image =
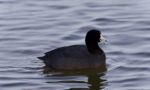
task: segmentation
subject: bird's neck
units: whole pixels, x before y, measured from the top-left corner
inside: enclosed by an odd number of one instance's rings
[[[94,54],[100,52],[101,52],[101,50],[98,45],[98,43],[93,44],[95,43],[88,43],[90,44],[86,44],[87,48],[89,52]]]

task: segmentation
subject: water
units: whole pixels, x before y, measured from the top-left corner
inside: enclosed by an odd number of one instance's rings
[[[149,61],[150,55],[149,46],[150,34],[149,36],[150,30],[150,0],[99,0],[95,1],[91,0],[0,0],[0,67],[0,89],[3,90],[150,90],[150,85],[149,87],[150,79],[150,59]],[[107,57],[107,65],[108,71],[102,73],[94,74],[67,74],[60,72],[48,72],[43,68],[44,64],[39,60],[36,57],[43,55],[43,53],[58,47],[71,45],[78,44],[84,44],[84,39],[85,33],[91,28],[96,28],[100,29],[108,41],[106,44],[101,46],[105,52]]]

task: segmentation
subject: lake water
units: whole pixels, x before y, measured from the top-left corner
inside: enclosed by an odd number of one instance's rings
[[[93,0],[0,0],[0,67],[0,90],[150,90],[150,33],[150,0]],[[100,45],[105,52],[107,57],[107,67],[108,71],[89,75],[83,74],[66,74],[62,72],[46,72],[43,62],[37,59],[38,56],[42,56],[44,52],[54,49],[58,47],[67,46],[77,44],[84,44],[84,37],[87,31],[92,28],[98,28],[104,35],[108,41],[106,44]]]

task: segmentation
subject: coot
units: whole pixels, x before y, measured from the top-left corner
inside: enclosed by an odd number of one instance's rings
[[[46,67],[58,70],[71,70],[88,69],[98,69],[105,67],[106,63],[106,57],[104,51],[99,47],[98,43],[103,41],[105,40],[101,34],[101,32],[100,31],[96,29],[92,29],[87,32],[85,39],[85,45],[76,45],[61,47],[48,52],[43,56],[38,58],[44,61]]]

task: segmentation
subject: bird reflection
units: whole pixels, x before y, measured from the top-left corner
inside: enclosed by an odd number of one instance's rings
[[[81,77],[79,76],[84,76],[88,78],[88,80],[83,82],[84,83],[85,83],[89,86],[86,88],[82,88],[84,87],[78,88],[73,88],[75,87],[67,89],[65,90],[99,90],[104,89],[106,84],[107,80],[101,77],[105,76],[106,69],[105,69],[102,71],[91,70],[85,71],[87,70],[83,71],[85,70],[81,71],[68,71],[70,72],[66,71],[68,72],[64,71],[63,72],[61,71],[56,71],[47,69],[49,68],[44,68],[43,71],[43,75],[44,73],[45,77],[56,77],[54,78],[58,80],[60,77],[62,78],[63,77],[69,76],[67,77],[72,76],[77,76]],[[72,81],[71,83],[81,83],[83,81],[74,80],[76,81]],[[64,81],[62,82],[65,83],[65,82],[68,83],[68,81],[64,79],[62,80],[62,79],[59,81],[58,82],[58,84],[61,83],[60,81]],[[51,80],[50,80],[45,83],[54,83],[49,81],[51,81]]]
[[[106,83],[106,80],[101,78],[103,77],[102,76],[106,75],[102,73],[103,74],[97,74],[89,75],[88,78],[88,83],[90,84],[89,89],[90,90],[99,90],[103,89]]]

